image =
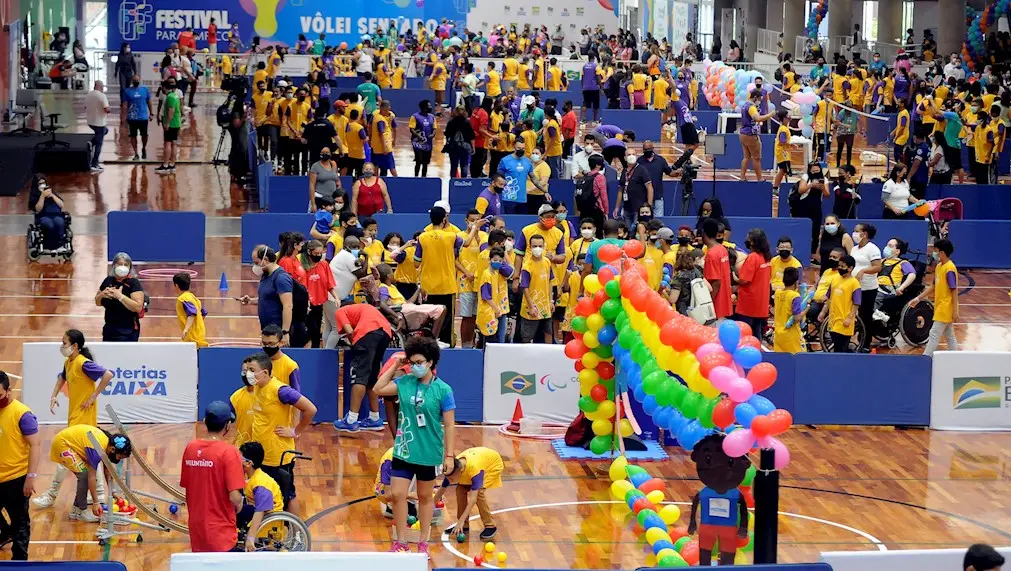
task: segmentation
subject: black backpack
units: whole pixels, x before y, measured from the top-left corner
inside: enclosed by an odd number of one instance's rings
[[[583,216],[599,210],[598,202],[594,190],[594,183],[597,176],[602,176],[602,173],[594,173],[575,180],[574,199],[575,206],[578,211]]]

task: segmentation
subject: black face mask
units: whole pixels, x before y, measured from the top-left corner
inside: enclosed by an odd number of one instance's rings
[[[525,153],[525,150],[515,150],[514,154],[518,157],[523,157]]]
[[[653,156],[655,151],[651,150],[644,150],[643,153],[643,157],[645,158],[649,158]]]
[[[679,245],[682,246],[686,246],[690,244],[690,238],[688,237],[682,236],[678,236],[677,240]]]
[[[652,220],[654,216],[650,215],[639,215],[638,217],[638,221],[641,222],[648,222]]]
[[[779,256],[784,259],[788,259],[791,255],[793,253],[789,250],[787,250],[783,249],[778,251]]]
[[[331,154],[327,153],[326,154],[322,154],[320,155],[320,159],[323,161],[329,161],[331,157]]]
[[[322,260],[323,255],[315,255],[309,254],[308,257],[313,263],[317,263]]]
[[[141,82],[139,81],[135,81],[132,83],[133,87],[139,87],[141,84]]]
[[[849,274],[851,270],[850,268],[844,268],[846,269],[839,268],[838,271],[839,275],[844,276],[850,275]]]
[[[824,267],[827,269],[833,269],[837,267],[839,262],[830,258],[824,262]]]
[[[271,357],[278,353],[280,349],[280,347],[271,347],[263,346],[262,349],[264,353]]]

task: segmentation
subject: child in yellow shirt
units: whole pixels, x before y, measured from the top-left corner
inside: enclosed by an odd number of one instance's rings
[[[801,326],[802,300],[797,285],[799,281],[800,273],[799,268],[789,267],[784,270],[782,278],[783,287],[774,294],[774,340],[773,347],[774,351],[795,354],[802,351],[801,336]],[[789,322],[792,316],[793,321]]]
[[[190,291],[191,277],[189,273],[181,272],[172,276],[173,287],[177,295],[176,306],[176,311],[182,331],[181,338],[184,341],[194,342],[199,348],[207,347],[205,320],[207,312],[202,306],[202,302]]]
[[[483,270],[479,278],[477,316],[477,326],[484,344],[490,340],[499,343],[506,343],[506,317],[510,310],[509,297],[508,277],[503,274],[503,269],[506,265],[505,260],[506,255],[505,250],[502,246],[494,246],[489,249],[489,263],[487,268]]]

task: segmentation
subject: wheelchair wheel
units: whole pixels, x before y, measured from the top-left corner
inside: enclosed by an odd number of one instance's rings
[[[856,353],[864,339],[866,334],[866,330],[862,321],[857,315],[854,327],[854,334],[850,337],[849,352]],[[834,343],[829,331],[829,320],[827,319],[821,323],[819,331],[819,338],[822,352],[834,352]]]
[[[306,552],[311,551],[311,537],[307,526],[300,518],[288,512],[281,511],[266,515],[256,533],[255,545],[257,551],[290,552]]]
[[[919,302],[915,307],[904,306],[900,314],[898,327],[899,333],[905,342],[913,346],[922,346],[926,344],[933,321],[934,308],[932,303],[924,300]]]
[[[34,225],[29,225],[27,232],[26,238],[27,254],[30,261],[38,261],[41,256],[39,248],[39,245],[36,240],[36,231]]]

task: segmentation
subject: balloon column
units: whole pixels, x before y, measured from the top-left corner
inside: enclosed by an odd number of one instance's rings
[[[754,80],[764,77],[757,71],[746,71],[727,65],[720,61],[713,62],[707,59],[703,63],[705,83],[704,94],[710,105],[719,107],[727,110],[738,109],[747,99],[750,92],[755,89]],[[765,83],[763,90],[769,94],[773,88],[771,84]],[[770,111],[775,108],[770,101]]]
[[[801,114],[801,127],[802,135],[808,138],[812,137],[814,132],[813,125],[815,118],[815,111],[821,98],[811,87],[805,86],[801,90],[796,92],[791,95],[791,101],[796,104]]]
[[[807,37],[817,41],[819,27],[821,23],[826,17],[828,9],[828,0],[818,0],[817,4],[812,5],[805,30]]]
[[[972,11],[967,7],[967,17],[971,18],[967,25],[966,38],[961,53],[964,64],[970,71],[975,71],[986,55],[986,35],[991,27],[996,29],[998,20],[1002,17],[1011,16],[1011,0],[998,0],[989,4],[982,10],[978,12]]]
[[[624,245],[624,254],[617,246],[605,245],[596,252],[601,261],[609,264],[585,278],[584,288],[589,297],[580,298],[575,311],[582,319],[572,321],[576,337],[565,346],[566,355],[575,360],[581,387],[580,409],[593,424],[592,452],[599,454],[613,448],[614,417],[619,410],[613,401],[628,389],[656,424],[676,436],[681,446],[689,452],[705,436],[718,430],[728,433],[723,448],[730,457],[740,457],[756,447],[776,450],[776,470],[789,463],[789,450],[775,437],[790,428],[792,416],[759,394],[774,384],[778,372],[773,364],[762,362],[760,343],[746,324],[724,320],[718,328],[704,326],[676,312],[668,301],[646,283],[646,270],[634,258],[641,254],[642,243],[631,241]],[[632,418],[619,421],[618,432],[624,436],[638,431]]]

